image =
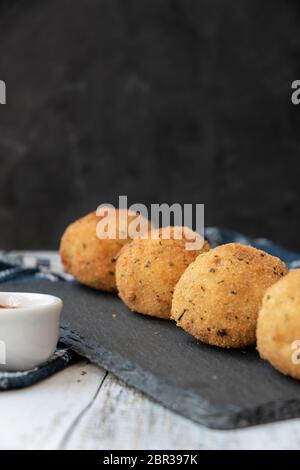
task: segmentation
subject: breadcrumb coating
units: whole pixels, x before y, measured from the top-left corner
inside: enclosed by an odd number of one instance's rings
[[[68,226],[62,238],[60,246],[60,252],[61,258],[65,271],[73,275],[80,283],[96,289],[111,292],[116,291],[115,268],[117,255],[123,246],[131,241],[131,239],[127,232],[129,223],[136,218],[138,214],[133,215],[124,209],[120,210],[116,210],[117,219],[116,226],[116,237],[113,239],[101,239],[96,235],[97,223],[101,221],[102,217],[93,212],[81,218]],[[119,238],[119,228],[122,231],[124,238]],[[150,228],[150,222],[146,221],[146,226]],[[120,213],[120,224],[118,217]]]
[[[183,235],[183,239],[174,239],[174,234],[179,228],[170,227],[170,239],[164,239],[163,234],[167,229],[161,229],[155,231],[157,239],[138,239],[123,247],[118,258],[116,266],[116,275],[117,285],[120,297],[127,306],[133,311],[148,315],[166,319],[170,319],[170,314],[173,291],[175,286],[183,272],[196,257],[202,252],[210,250],[209,244],[205,240],[202,248],[195,250],[186,250],[186,239]],[[191,233],[189,232],[189,240]]]
[[[255,343],[256,337],[256,323],[259,310],[265,290],[288,272],[284,263],[279,259],[253,247],[235,243],[231,243],[219,246],[199,256],[185,271],[176,286],[174,293],[172,305],[172,317],[180,327],[201,341],[209,344],[227,348],[240,348]]]
[[[262,307],[259,313],[257,325],[257,348],[261,357],[267,360],[277,369],[281,372],[294,378],[300,380],[300,269],[289,271],[287,275],[267,290],[264,296]]]

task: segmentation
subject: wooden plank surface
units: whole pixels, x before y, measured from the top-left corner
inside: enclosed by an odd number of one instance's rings
[[[170,411],[148,399],[141,393],[127,386],[100,368],[85,362],[81,362],[30,388],[14,391],[0,392],[0,412],[1,420],[0,449],[158,449],[300,449],[300,419],[293,420],[234,431],[216,431],[196,424]]]
[[[9,281],[5,283],[4,291],[38,292],[52,294],[62,298],[64,305],[61,321],[62,326],[61,337],[63,342],[98,366],[103,367],[130,385],[141,391],[168,408],[198,423],[217,429],[231,429],[280,420],[282,418],[291,418],[300,417],[300,383],[281,375],[265,361],[261,360],[253,347],[242,350],[224,350],[206,345],[197,341],[181,329],[177,328],[174,323],[134,314],[115,296],[92,290],[78,284],[63,281],[53,282],[46,280],[26,280],[26,282]]]
[[[233,431],[215,431],[194,423],[172,412],[150,400],[141,393],[127,386],[110,374],[108,374],[93,403],[77,425],[65,449],[167,449],[171,450],[182,449],[186,450],[195,449],[200,450],[213,449],[298,449],[300,445],[300,439],[299,432],[300,420],[296,420]]]
[[[27,389],[0,393],[0,414],[1,418],[0,439],[0,449],[221,449],[300,449],[300,419],[286,421],[233,431],[215,431],[196,424],[162,407],[135,390],[129,387],[104,370],[86,362],[80,362],[36,385]],[[57,253],[33,252],[27,253],[30,265],[37,255],[51,260],[57,271],[61,269]],[[24,255],[24,252],[16,252],[14,256]]]
[[[0,414],[1,418],[0,449],[57,449],[67,438],[70,429],[74,427],[78,418],[92,402],[105,376],[105,372],[86,362],[82,362],[68,368],[52,377],[29,388],[14,391],[0,392]]]

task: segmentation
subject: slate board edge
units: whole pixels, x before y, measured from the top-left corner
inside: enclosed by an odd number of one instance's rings
[[[187,418],[213,429],[227,430],[241,428],[283,420],[300,417],[300,399],[269,402],[260,406],[244,408],[229,404],[220,406],[214,405],[193,392],[184,390],[156,377],[125,358],[80,335],[65,325],[61,325],[61,340],[67,346],[71,347],[74,351],[107,370],[124,381],[127,385],[132,386],[154,399],[158,403]]]

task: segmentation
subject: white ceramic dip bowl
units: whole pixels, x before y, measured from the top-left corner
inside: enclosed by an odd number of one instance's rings
[[[54,352],[56,347],[59,335],[60,314],[62,309],[63,304],[60,298],[46,294],[28,293],[0,292],[0,370],[13,371],[22,371],[34,368],[48,360]]]

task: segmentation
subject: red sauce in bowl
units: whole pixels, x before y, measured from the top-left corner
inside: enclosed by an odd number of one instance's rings
[[[0,305],[0,309],[8,309],[6,308],[13,309],[18,307],[15,306],[10,306]]]

